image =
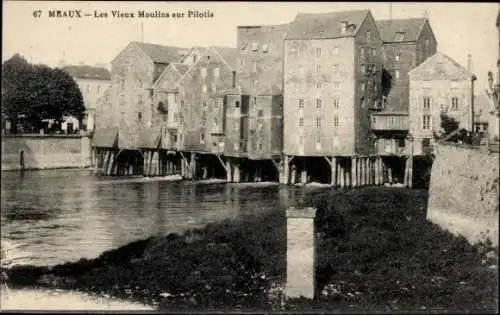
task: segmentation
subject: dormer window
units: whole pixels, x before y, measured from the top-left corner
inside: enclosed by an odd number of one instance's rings
[[[396,32],[396,36],[395,40],[398,41],[403,41],[404,39],[405,34],[404,30],[400,30]]]
[[[350,24],[349,26],[348,24],[347,31],[350,33],[354,33],[356,29],[356,25],[354,24]]]
[[[342,21],[341,24],[341,34],[346,34],[347,30],[348,22],[346,21]]]
[[[269,45],[267,44],[263,44],[262,49],[262,50],[264,53],[268,52],[269,48]]]
[[[253,42],[252,45],[252,51],[257,51],[258,49],[258,43],[257,42]]]

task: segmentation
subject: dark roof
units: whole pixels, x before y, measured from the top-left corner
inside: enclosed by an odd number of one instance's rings
[[[159,45],[155,44],[146,43],[138,42],[133,42],[139,47],[152,59],[154,63],[165,63],[167,64],[172,62],[176,62],[180,61],[185,54],[189,51],[189,49],[180,47]]]
[[[68,73],[72,76],[78,79],[91,79],[106,80],[110,80],[111,78],[110,72],[106,69],[101,67],[94,67],[86,65],[69,65],[64,67],[61,69]]]
[[[426,21],[426,18],[415,18],[413,19],[379,20],[375,22],[380,34],[382,41],[387,42],[395,42],[402,41],[407,42],[416,41]],[[396,40],[396,34],[401,31],[405,33],[402,40]]]
[[[235,70],[236,68],[237,61],[239,54],[237,49],[236,48],[226,47],[213,47],[213,49],[217,50],[224,60]]]
[[[146,127],[142,127],[139,131],[138,147],[145,148],[159,148],[161,143],[161,130],[158,130],[158,128]]]
[[[466,80],[471,78],[474,74],[470,72],[451,58],[443,53],[437,52],[417,67],[411,70],[409,74],[411,80],[422,80],[426,81],[431,80]]]
[[[331,38],[350,37],[355,35],[357,30],[365,18],[370,12],[369,10],[358,10],[354,11],[347,11],[324,13],[315,13],[311,14],[299,13],[291,24],[289,29],[284,39],[322,39]],[[341,32],[341,22],[345,22],[349,25],[354,24],[356,27],[356,31],[343,34]]]
[[[95,147],[105,147],[112,148],[117,146],[118,142],[118,128],[116,127],[111,127],[109,128],[100,128],[96,129],[93,135],[92,142],[92,146]]]

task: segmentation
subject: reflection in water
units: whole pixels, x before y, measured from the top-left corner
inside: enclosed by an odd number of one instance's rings
[[[211,222],[282,210],[300,200],[305,191],[296,187],[285,187],[274,184],[242,184],[177,181],[133,181],[95,177],[87,170],[50,170],[45,171],[27,171],[22,177],[16,172],[2,172],[2,208],[1,212],[2,226],[2,239],[17,244],[24,244],[19,249],[30,258],[24,262],[39,265],[53,264],[98,256],[103,251],[118,247],[138,239],[142,239],[156,234],[181,233],[190,228],[200,228]]]

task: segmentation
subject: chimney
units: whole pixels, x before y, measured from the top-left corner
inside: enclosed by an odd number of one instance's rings
[[[232,71],[232,87],[235,88],[236,86],[236,71]]]
[[[468,54],[467,59],[467,71],[472,72],[472,58],[471,54]]]
[[[346,21],[342,21],[341,24],[341,34],[346,34],[348,22]]]

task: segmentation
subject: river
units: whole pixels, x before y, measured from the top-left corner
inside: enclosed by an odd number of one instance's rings
[[[3,172],[1,179],[1,232],[2,240],[14,245],[18,264],[51,265],[86,258],[95,258],[104,251],[115,248],[136,240],[163,233],[179,233],[191,228],[203,227],[208,223],[227,219],[237,219],[245,216],[280,210],[293,205],[310,190],[306,188],[281,186],[276,183],[247,183],[237,184],[208,181],[197,182],[164,180],[157,178],[118,178],[94,176],[90,170],[44,170],[42,171],[28,171],[21,175],[19,172]]]

